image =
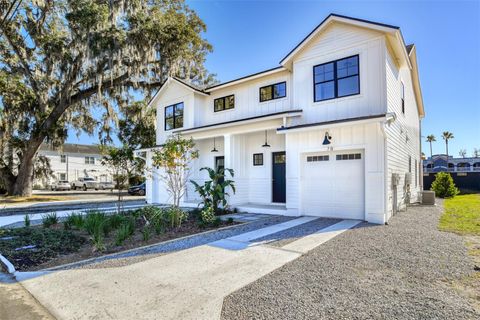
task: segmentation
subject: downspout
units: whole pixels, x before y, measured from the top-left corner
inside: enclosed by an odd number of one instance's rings
[[[389,127],[396,119],[396,115],[393,111],[392,113],[387,113],[384,120],[380,123],[380,127],[384,140],[384,185],[385,195],[384,204],[385,220],[385,224],[388,225],[387,217],[388,211],[388,192],[389,194],[388,185],[388,165],[387,146],[388,142],[387,139],[387,135],[386,130],[388,125]]]

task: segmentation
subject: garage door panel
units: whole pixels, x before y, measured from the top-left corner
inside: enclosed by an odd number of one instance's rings
[[[343,151],[312,155],[306,154],[302,160],[303,165],[302,170],[302,210],[305,215],[323,216],[356,219],[364,219],[364,164],[363,155],[358,151],[347,152]],[[324,159],[328,156],[328,162]]]

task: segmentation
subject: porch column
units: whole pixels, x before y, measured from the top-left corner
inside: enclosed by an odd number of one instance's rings
[[[232,168],[233,166],[233,136],[230,134],[225,134],[224,137],[224,164],[225,168]]]

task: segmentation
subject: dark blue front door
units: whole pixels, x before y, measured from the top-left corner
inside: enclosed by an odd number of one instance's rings
[[[273,152],[272,155],[272,202],[281,203],[285,203],[286,201],[286,156],[285,152]]]

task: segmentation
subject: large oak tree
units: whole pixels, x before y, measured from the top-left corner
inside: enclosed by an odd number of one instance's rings
[[[0,24],[0,183],[5,186],[9,194],[27,196],[31,194],[35,155],[43,142],[59,146],[66,140],[68,129],[82,130],[91,134],[98,129],[108,141],[113,124],[119,113],[130,105],[135,96],[149,97],[172,74],[198,85],[206,84],[212,80],[203,66],[206,54],[211,50],[211,45],[201,36],[207,26],[182,0],[18,0],[10,11],[12,1],[0,0],[1,15]]]

